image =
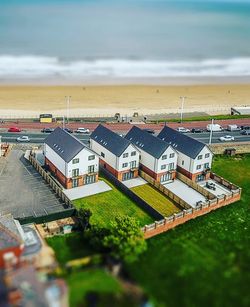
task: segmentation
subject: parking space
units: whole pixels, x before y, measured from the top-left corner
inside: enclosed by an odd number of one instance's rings
[[[42,216],[64,210],[64,205],[33,167],[24,157],[24,151],[17,149],[11,151],[6,159],[0,159],[0,213],[12,213],[15,218],[31,216]]]
[[[206,200],[204,196],[198,192],[181,181],[177,179],[174,180],[174,181],[170,183],[164,184],[164,186],[168,189],[187,203],[192,207],[195,208],[198,202],[205,202]]]

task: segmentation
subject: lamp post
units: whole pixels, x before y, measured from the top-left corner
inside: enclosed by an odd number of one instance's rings
[[[212,135],[213,129],[214,119],[212,119],[211,124],[210,134],[209,141],[209,146],[211,144],[212,140]]]
[[[67,107],[67,125],[69,122],[69,110],[70,104],[71,96],[65,96]]]
[[[188,97],[184,96],[180,96],[181,102],[181,115],[180,120],[181,124],[183,120],[183,111],[185,99]]]

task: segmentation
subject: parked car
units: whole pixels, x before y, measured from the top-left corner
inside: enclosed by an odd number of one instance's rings
[[[242,129],[238,126],[234,124],[232,125],[228,125],[227,128],[228,131],[238,131]]]
[[[243,135],[250,135],[250,130],[242,130],[241,133]]]
[[[146,129],[142,129],[145,131],[151,134],[154,134],[156,132],[152,129],[148,129],[150,128]]]
[[[8,132],[21,132],[21,129],[17,127],[10,127],[8,130]]]
[[[40,131],[43,133],[51,133],[55,130],[52,128],[44,128]]]
[[[190,129],[182,127],[178,127],[176,130],[181,133],[186,133],[190,132]]]
[[[223,128],[218,124],[208,124],[207,127],[207,131],[211,132],[210,131],[216,132],[223,131]]]
[[[30,142],[30,138],[27,136],[22,136],[20,137],[19,137],[15,140],[18,142]]]
[[[73,130],[68,128],[64,128],[63,130],[69,133],[73,133]]]
[[[250,130],[250,126],[241,126],[241,130]]]
[[[200,128],[195,128],[191,129],[191,132],[194,133],[200,133],[204,132],[204,130]]]
[[[225,141],[234,141],[234,137],[229,135],[225,135],[227,136],[223,136],[218,139],[223,142],[223,141],[227,142]]]
[[[81,128],[78,128],[75,132],[80,134],[81,133],[86,134],[90,133],[90,130],[87,128],[79,127]]]

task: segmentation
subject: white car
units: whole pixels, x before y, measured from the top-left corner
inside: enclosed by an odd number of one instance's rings
[[[182,127],[178,127],[176,130],[181,133],[186,133],[190,132],[190,129]]]
[[[20,137],[19,137],[15,140],[18,142],[30,142],[30,138],[27,136],[22,136]]]
[[[90,133],[90,130],[86,128],[80,127],[82,128],[79,128],[74,132],[79,133],[83,133],[87,134]]]
[[[228,141],[234,141],[234,137],[229,135],[225,135],[227,136],[223,136],[218,139],[222,142],[225,141],[225,142]]]

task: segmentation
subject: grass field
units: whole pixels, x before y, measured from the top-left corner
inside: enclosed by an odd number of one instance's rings
[[[144,200],[160,213],[165,216],[169,216],[173,214],[174,213],[180,212],[180,209],[176,207],[174,203],[170,200],[163,194],[150,185],[148,184],[144,184],[146,185],[143,185],[132,188],[132,191],[138,195],[138,196]]]
[[[97,269],[88,269],[83,271],[73,272],[68,276],[67,281],[70,291],[70,307],[87,306],[87,304],[82,302],[86,302],[86,297],[85,297],[87,293],[97,293],[99,297],[100,295],[111,294],[113,295],[121,292],[121,287],[118,280],[113,277],[108,273],[102,269],[95,268]]]
[[[148,240],[148,249],[137,262],[126,267],[128,273],[135,281],[141,285],[154,301],[156,306],[241,306],[250,306],[250,296],[249,292],[250,276],[249,264],[250,260],[250,231],[249,207],[250,203],[250,155],[242,157],[215,157],[213,167],[215,172],[243,188],[243,192],[241,201],[215,211],[209,214],[191,221],[168,232]]]
[[[45,239],[50,247],[51,246],[54,250],[56,254],[57,262],[58,260],[59,264],[63,265],[68,261],[75,259],[84,257],[93,254],[93,251],[89,245],[89,244],[83,236],[82,233],[74,232],[73,233],[66,235],[55,236],[50,238]]]
[[[114,219],[118,215],[124,215],[132,216],[139,221],[141,226],[152,223],[155,220],[152,218],[145,212],[140,208],[130,199],[126,195],[121,192],[113,185],[105,179],[101,178],[104,180],[112,187],[113,190],[80,199],[74,201],[74,205],[78,208],[84,207],[86,209],[90,209],[93,214],[92,215],[90,220],[91,224],[97,224],[104,227],[109,227],[110,221]]]

